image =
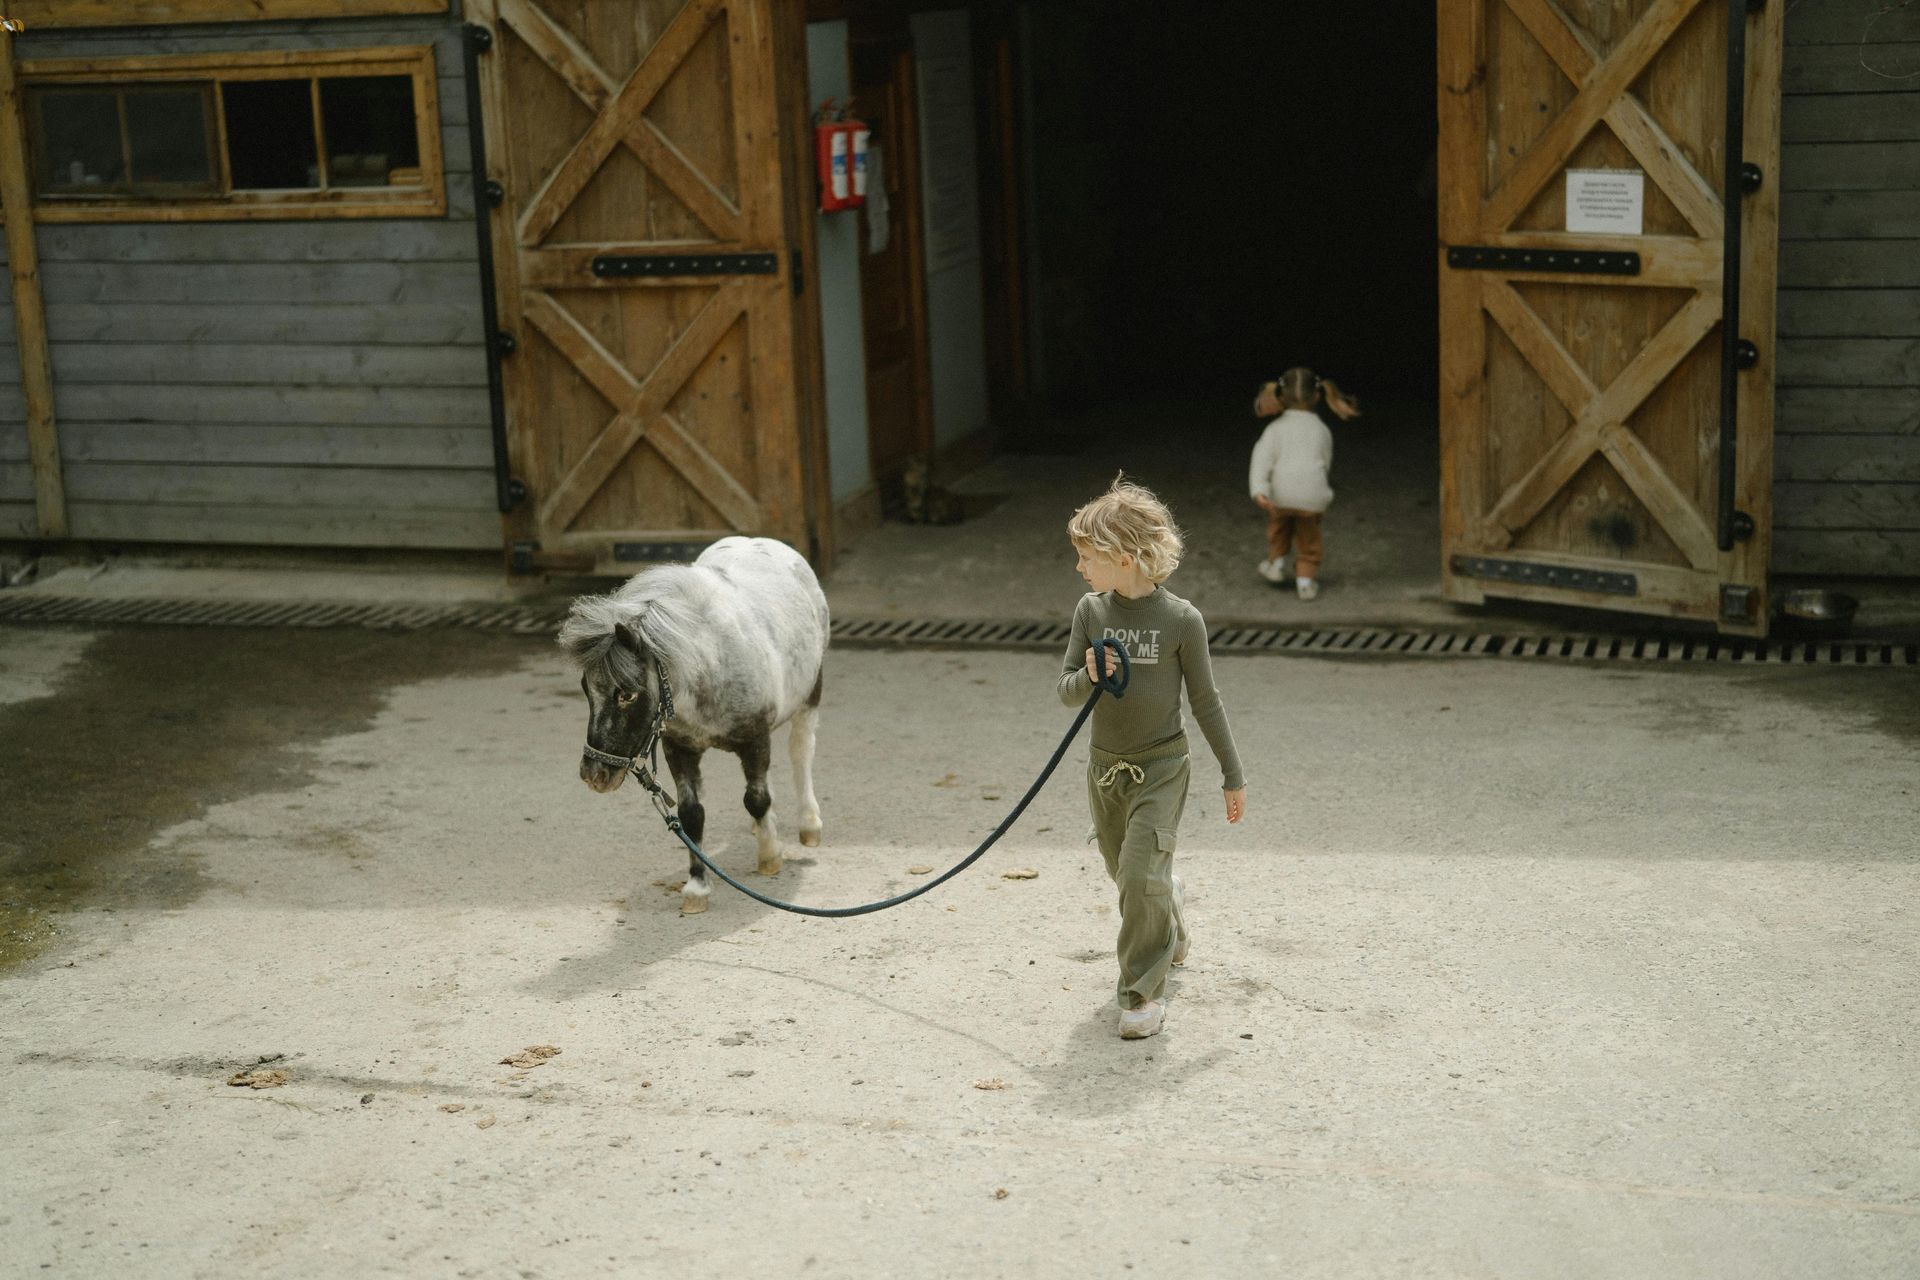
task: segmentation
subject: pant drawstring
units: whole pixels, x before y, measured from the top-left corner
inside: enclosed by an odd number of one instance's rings
[[[1119,773],[1125,771],[1129,773],[1136,784],[1144,784],[1146,773],[1140,766],[1124,760],[1116,762],[1102,775],[1096,779],[1096,787],[1107,788]]]

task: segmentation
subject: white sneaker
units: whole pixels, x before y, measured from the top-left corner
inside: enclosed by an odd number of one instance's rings
[[[1303,578],[1298,580],[1297,587],[1298,598],[1304,601],[1310,601],[1317,597],[1318,591],[1317,583],[1312,579]]]
[[[1175,874],[1172,878],[1174,914],[1176,927],[1180,932],[1172,955],[1171,964],[1182,967],[1186,962],[1190,947],[1191,938],[1184,926],[1183,903],[1183,883],[1179,875]]]
[[[1258,574],[1269,582],[1277,584],[1285,581],[1285,567],[1284,558],[1262,560],[1257,567]]]
[[[1165,1010],[1164,1001],[1152,1001],[1133,1009],[1122,1010],[1119,1019],[1119,1035],[1126,1039],[1143,1039],[1157,1034],[1163,1029]]]

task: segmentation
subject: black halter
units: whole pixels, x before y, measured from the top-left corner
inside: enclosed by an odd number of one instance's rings
[[[675,716],[670,684],[663,666],[656,660],[653,664],[658,683],[658,695],[651,724],[645,742],[637,753],[631,756],[622,756],[599,749],[589,741],[583,745],[583,754],[599,762],[633,772],[645,782],[651,782],[651,775],[658,770],[658,746],[664,724]],[[644,758],[646,765],[640,763]]]

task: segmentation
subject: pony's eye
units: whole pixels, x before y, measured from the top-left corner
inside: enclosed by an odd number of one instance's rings
[[[638,692],[622,691],[617,694],[617,705],[621,708],[628,708],[638,701],[639,696]]]

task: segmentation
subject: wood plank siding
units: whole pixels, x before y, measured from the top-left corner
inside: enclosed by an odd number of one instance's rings
[[[463,62],[458,22],[443,12],[429,16],[109,30],[31,31],[17,42],[21,59],[433,46],[449,206],[445,218],[174,223],[41,223],[37,228],[70,533],[73,538],[120,541],[497,549],[502,542],[494,485]],[[31,537],[33,505],[12,309],[0,303],[0,538]]]
[[[1809,0],[1787,12],[1784,66],[1781,261],[1776,410],[1774,570],[1781,573],[1920,575],[1920,6],[1888,6],[1880,0]]]

